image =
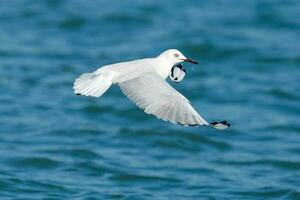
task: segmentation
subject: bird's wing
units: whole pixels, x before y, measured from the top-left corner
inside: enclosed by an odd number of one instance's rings
[[[147,73],[137,78],[119,83],[119,85],[123,93],[131,100],[140,108],[144,110],[147,114],[151,114],[163,120],[184,125],[211,125],[203,119],[194,109],[186,98],[171,86],[157,74],[153,72]]]

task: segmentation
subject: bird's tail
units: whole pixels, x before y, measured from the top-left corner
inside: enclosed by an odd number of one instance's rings
[[[99,97],[110,87],[112,83],[111,78],[110,76],[106,76],[105,74],[86,73],[84,74],[83,74],[75,80],[73,88],[75,94],[80,95],[88,96]]]

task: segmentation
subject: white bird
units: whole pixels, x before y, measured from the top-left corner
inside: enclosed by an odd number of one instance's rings
[[[165,51],[155,58],[148,58],[108,65],[99,68],[95,71],[91,73],[85,73],[75,80],[73,88],[75,94],[80,95],[96,97],[99,97],[105,93],[112,84],[117,84],[121,88],[122,92],[140,108],[144,110],[146,114],[151,114],[160,119],[174,123],[193,126],[201,125],[208,126],[218,129],[225,129],[230,126],[226,121],[209,123],[198,114],[187,99],[170,85],[165,80],[169,75],[173,66],[182,62],[198,63],[184,56],[179,50],[174,49],[170,49]]]

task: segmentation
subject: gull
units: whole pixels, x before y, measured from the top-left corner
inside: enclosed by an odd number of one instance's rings
[[[197,126],[207,126],[219,129],[226,129],[231,125],[226,122],[228,121],[214,122],[210,123],[201,117],[192,106],[189,100],[170,85],[166,80],[170,74],[173,67],[183,62],[198,64],[196,61],[186,57],[177,49],[170,49],[163,52],[155,58],[147,58],[125,62],[117,63],[103,66],[91,73],[84,73],[75,80],[73,88],[75,94],[94,97],[99,97],[105,93],[112,84],[117,84],[125,95],[147,114],[151,114],[162,120],[182,125]]]

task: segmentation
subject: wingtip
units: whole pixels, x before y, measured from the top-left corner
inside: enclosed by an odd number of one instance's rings
[[[217,122],[213,122],[209,124],[210,126],[214,128],[219,130],[223,130],[229,128],[231,126],[227,121],[223,121],[219,122],[215,121]]]
[[[179,122],[175,122],[178,124],[182,126],[191,126],[192,127],[199,126],[199,124],[184,124]]]

